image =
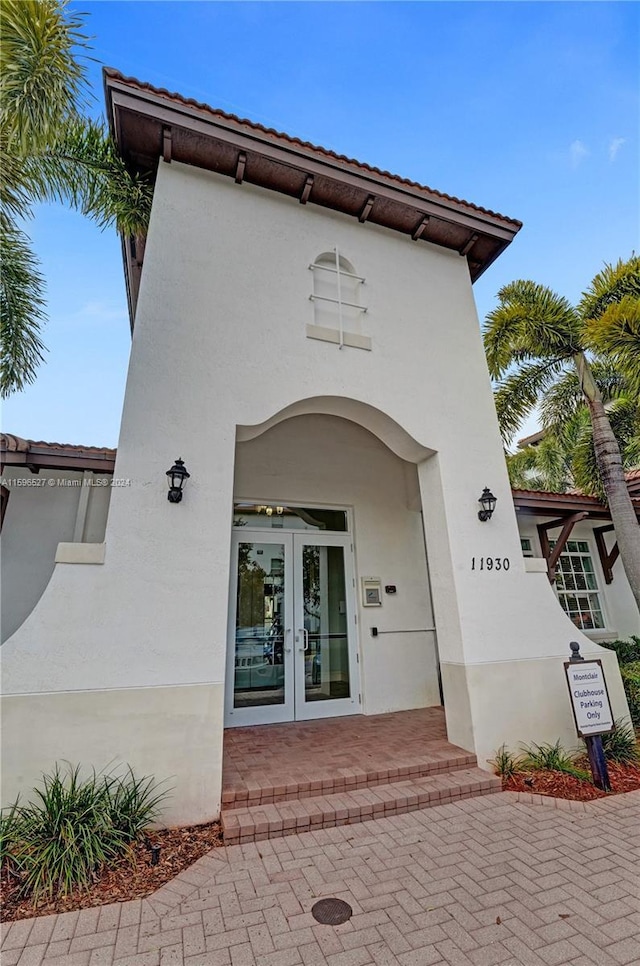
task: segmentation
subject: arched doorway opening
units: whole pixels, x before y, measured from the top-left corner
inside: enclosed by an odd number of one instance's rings
[[[239,427],[236,450],[225,722],[228,727],[365,713],[374,714],[440,705],[436,632],[431,603],[416,461],[430,452],[415,442],[392,420],[372,408],[346,400],[311,400],[285,411],[258,427]]]

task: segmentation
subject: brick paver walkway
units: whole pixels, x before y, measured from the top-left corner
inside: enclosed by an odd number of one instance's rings
[[[148,899],[19,922],[5,927],[2,966],[94,966],[116,963],[120,966],[377,966],[495,966],[626,966],[640,963],[640,879],[637,859],[640,842],[640,791],[582,805],[501,793],[363,823],[214,850]],[[341,897],[353,906],[353,918],[338,927],[317,924],[309,911],[318,897]]]
[[[371,716],[358,715],[226,729],[224,733],[223,804],[238,802],[242,804],[275,801],[343,790],[347,786],[366,785],[371,778],[383,782],[422,773],[418,765],[430,757],[434,771],[447,768],[451,757],[460,757],[461,766],[477,762],[475,756],[449,743],[447,739],[444,709],[440,706]]]

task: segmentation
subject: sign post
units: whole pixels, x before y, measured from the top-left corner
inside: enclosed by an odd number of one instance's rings
[[[585,739],[593,779],[596,786],[605,791],[611,791],[611,788],[601,735],[613,731],[615,727],[603,670],[600,659],[585,660],[580,654],[579,643],[570,642],[571,658],[564,663],[577,733]]]

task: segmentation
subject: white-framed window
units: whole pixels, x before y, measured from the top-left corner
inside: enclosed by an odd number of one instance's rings
[[[365,282],[364,277],[358,275],[352,263],[342,255],[336,247],[333,251],[321,253],[309,267],[313,274],[313,291],[309,297],[313,305],[313,324],[307,325],[307,334],[309,338],[332,342],[342,348],[346,346],[367,349],[371,349],[371,339],[363,333],[362,319],[367,310],[362,299],[362,288]]]
[[[520,540],[523,557],[532,558],[534,555],[531,538],[525,537],[521,537]]]
[[[601,629],[605,627],[604,617],[592,555],[588,542],[583,540],[568,540],[565,548],[558,561],[555,579],[555,587],[561,606],[576,626],[584,630]],[[550,541],[551,550],[557,541]]]

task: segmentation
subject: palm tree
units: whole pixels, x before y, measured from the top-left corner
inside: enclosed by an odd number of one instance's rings
[[[3,397],[32,383],[45,350],[39,334],[45,318],[44,282],[23,224],[32,214],[34,202],[64,201],[93,219],[102,227],[113,225],[124,234],[145,234],[151,205],[152,186],[149,180],[129,172],[103,125],[84,117],[90,98],[81,57],[88,48],[83,15],[69,12],[67,0],[2,0],[2,45],[0,49],[0,162],[4,174],[0,186],[0,243],[4,259],[0,295],[2,347],[0,351],[0,393]]]
[[[640,259],[634,255],[629,259],[607,267],[595,277],[577,306],[548,288],[527,280],[514,281],[500,290],[498,306],[487,316],[484,328],[484,342],[490,374],[497,382],[495,397],[498,416],[505,442],[511,442],[521,422],[537,404],[546,400],[547,410],[542,409],[543,426],[550,421],[548,400],[555,390],[558,403],[558,385],[566,387],[567,374],[573,371],[575,393],[589,416],[598,473],[615,528],[622,563],[640,611],[640,529],[625,481],[622,457],[605,405],[605,400],[594,375],[594,360],[586,353],[602,318],[614,316],[625,333],[632,329],[640,301]],[[618,345],[618,351],[625,362],[618,369],[629,385],[638,359],[628,359]]]
[[[626,272],[624,262],[620,261],[614,266],[605,265],[604,269],[595,277],[589,291],[585,293],[579,307],[585,321],[585,342],[593,351],[608,355],[624,373],[630,392],[640,399],[640,283],[637,272]]]

